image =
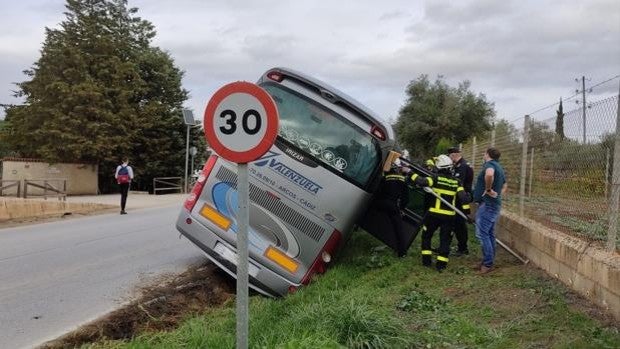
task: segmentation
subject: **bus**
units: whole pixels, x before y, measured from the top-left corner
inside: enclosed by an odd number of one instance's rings
[[[360,225],[378,238],[382,238],[380,218],[369,210],[373,196],[381,181],[384,162],[395,146],[395,137],[391,126],[354,99],[323,82],[302,73],[286,68],[272,68],[262,75],[257,83],[271,95],[277,106],[280,120],[277,139],[269,151],[259,159],[248,164],[250,225],[248,230],[249,270],[250,287],[267,296],[285,295],[310,282],[313,276],[324,272],[355,226]],[[236,276],[236,244],[238,204],[237,197],[237,166],[214,153],[209,156],[198,179],[179,214],[176,226],[180,233],[205,252],[208,258],[232,276]],[[421,217],[411,214],[410,225],[418,224]]]

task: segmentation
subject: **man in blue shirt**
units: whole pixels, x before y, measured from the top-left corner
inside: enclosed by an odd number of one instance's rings
[[[476,214],[476,236],[480,241],[482,249],[483,257],[478,270],[480,274],[485,274],[493,270],[494,259],[496,250],[494,229],[496,221],[500,215],[501,203],[501,198],[506,188],[506,183],[504,170],[499,163],[501,152],[495,148],[491,147],[486,150],[484,157],[484,162],[483,167],[477,178],[472,199],[479,204]]]

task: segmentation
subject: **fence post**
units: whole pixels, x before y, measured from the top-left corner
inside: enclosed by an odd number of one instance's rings
[[[609,209],[609,222],[607,248],[610,253],[615,252],[616,246],[616,240],[618,225],[618,218],[620,198],[620,83],[619,86],[618,104],[616,126],[614,153],[611,195]]]
[[[522,156],[521,163],[520,186],[520,192],[519,190],[520,199],[519,208],[520,216],[523,217],[524,215],[524,209],[525,187],[525,183],[527,179],[527,165],[528,145],[530,117],[531,116],[525,115],[524,123],[523,138]]]
[[[28,180],[24,179],[24,196],[23,196],[25,200],[27,197],[27,192],[28,184]]]
[[[528,191],[528,198],[531,198],[532,190],[533,175],[534,163],[534,156],[535,150],[533,146],[531,150],[530,170],[529,182]]]
[[[606,148],[606,159],[605,178],[605,189],[604,193],[606,199],[609,199],[610,180],[609,176],[610,164],[610,148]]]
[[[473,137],[472,146],[472,155],[470,163],[471,163],[472,170],[475,169],[475,159],[477,148],[477,140],[475,136]]]

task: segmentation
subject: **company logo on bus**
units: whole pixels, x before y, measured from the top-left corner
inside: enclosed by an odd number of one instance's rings
[[[259,160],[253,163],[255,165],[261,167],[266,165],[273,171],[295,184],[299,187],[313,194],[317,194],[323,188],[319,185],[296,171],[290,168],[275,158],[275,157],[282,155],[271,151]]]

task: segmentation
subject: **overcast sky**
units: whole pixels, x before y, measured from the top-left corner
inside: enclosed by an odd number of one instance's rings
[[[620,75],[620,0],[542,1],[481,0],[465,1],[357,0],[324,1],[156,0],[129,0],[130,6],[139,8],[138,15],[154,24],[158,33],[153,43],[171,54],[179,68],[185,71],[183,86],[191,93],[186,105],[201,117],[209,97],[222,85],[237,80],[255,81],[265,70],[275,66],[290,67],[322,79],[357,99],[386,119],[395,118],[404,101],[406,85],[422,73],[433,78],[440,74],[452,85],[466,79],[471,81],[472,91],[484,93],[495,105],[498,118],[512,120],[574,94],[579,85],[574,79],[585,75],[589,86]],[[12,96],[13,82],[25,80],[22,70],[27,69],[39,58],[45,27],[57,27],[64,17],[64,0],[0,0],[0,103],[20,103]],[[593,90],[587,98],[594,100],[617,93],[619,79],[615,78]],[[553,116],[553,108],[533,115],[535,119]],[[565,104],[565,110],[577,107],[573,102]]]

